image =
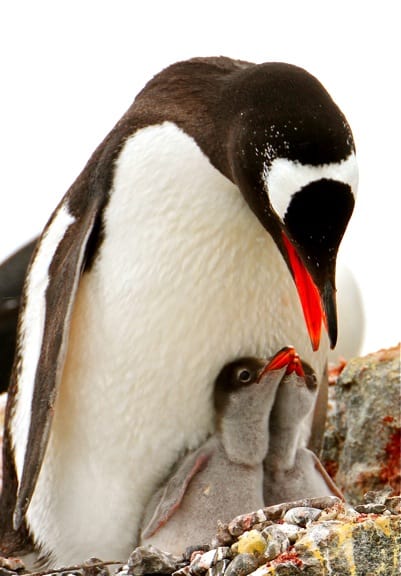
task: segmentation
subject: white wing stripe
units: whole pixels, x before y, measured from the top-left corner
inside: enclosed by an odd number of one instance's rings
[[[17,474],[20,481],[24,462],[30,424],[31,409],[36,371],[41,351],[46,313],[46,291],[49,281],[49,271],[54,255],[68,228],[75,220],[65,204],[61,204],[41,240],[39,249],[35,256],[27,278],[25,291],[26,295],[26,304],[19,336],[21,365],[12,424],[12,435],[15,455]]]

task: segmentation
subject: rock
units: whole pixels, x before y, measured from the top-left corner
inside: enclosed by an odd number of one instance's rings
[[[307,531],[305,535],[296,542],[294,549],[303,564],[303,573],[312,576],[324,574],[336,574],[358,576],[374,575],[399,576],[400,572],[400,564],[399,560],[401,549],[400,520],[399,516],[386,517],[361,515],[358,520],[330,521],[317,523]]]
[[[0,568],[15,572],[25,572],[25,566],[22,560],[18,558],[14,557],[4,558],[5,557],[0,557]]]
[[[338,377],[336,387],[330,386],[331,407],[328,418],[321,459],[326,468],[349,502],[358,503],[362,501],[364,493],[370,490],[379,490],[389,486],[395,494],[399,494],[401,488],[400,465],[401,428],[400,415],[400,346],[386,350],[382,350],[362,358],[350,360]]]
[[[258,558],[254,554],[246,553],[241,553],[236,556],[230,563],[227,568],[225,572],[225,576],[246,576],[255,570],[259,565]]]
[[[290,541],[286,533],[282,529],[281,525],[272,525],[263,529],[262,534],[267,543],[266,548],[263,555],[265,559],[270,561],[278,556],[284,552],[288,549],[290,545]]]
[[[190,571],[191,575],[195,576],[199,576],[206,573],[210,569],[221,563],[222,561],[226,560],[230,560],[232,557],[231,549],[228,547],[217,547],[217,548],[203,552],[199,551],[192,556],[190,560]],[[222,566],[226,564],[222,564]]]
[[[290,523],[297,525],[301,527],[305,527],[319,518],[322,512],[320,509],[305,506],[301,507],[296,507],[288,510],[284,516],[284,521]]]
[[[127,574],[131,576],[142,576],[146,574],[171,574],[176,571],[181,567],[181,559],[167,553],[161,551],[151,545],[146,546],[137,547],[131,554],[128,560],[128,567]]]
[[[232,550],[240,554],[252,554],[256,556],[262,555],[265,551],[267,545],[266,541],[260,531],[254,529],[249,531],[248,531],[239,536],[238,542],[232,546]]]

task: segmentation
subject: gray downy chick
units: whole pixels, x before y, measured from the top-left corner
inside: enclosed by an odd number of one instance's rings
[[[303,427],[314,408],[318,387],[315,374],[310,366],[301,360],[294,349],[293,359],[287,365],[286,373],[278,388],[269,421],[269,435],[270,439],[268,452],[264,462],[264,505],[267,506],[283,502],[305,498],[332,495],[343,497],[339,490],[325,470],[317,456],[310,450],[304,447],[299,447]]]
[[[269,417],[280,381],[286,370],[286,365],[274,369],[276,356],[269,362],[253,358],[243,358],[226,365],[218,375],[215,386],[216,429],[215,434],[196,450],[185,455],[172,472],[167,481],[152,497],[146,508],[141,531],[141,544],[151,544],[175,554],[180,554],[189,546],[209,543],[216,533],[218,520],[227,522],[237,515],[261,508],[263,504],[263,462],[269,445]]]

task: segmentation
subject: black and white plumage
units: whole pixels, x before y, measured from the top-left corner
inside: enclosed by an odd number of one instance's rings
[[[326,320],[332,346],[336,339],[335,284],[335,255],[353,208],[357,174],[352,134],[344,116],[318,81],[299,67],[277,63],[255,65],[223,58],[205,58],[175,64],[152,79],[97,150],[57,208],[40,238],[26,282],[19,329],[17,358],[7,406],[3,490],[1,509],[3,541],[11,542],[20,526],[26,525],[35,542],[52,562],[67,564],[91,557],[126,557],[133,545],[144,503],[182,450],[198,445],[213,428],[212,384],[221,365],[240,355],[267,356],[289,341],[322,377],[329,347],[324,334],[320,343],[321,320]]]

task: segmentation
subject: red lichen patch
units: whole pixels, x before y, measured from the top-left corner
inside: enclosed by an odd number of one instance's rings
[[[401,472],[400,468],[401,446],[401,428],[397,428],[390,436],[385,448],[385,462],[382,466],[380,472],[380,479],[383,484],[391,486],[391,487],[397,495],[401,490]]]
[[[373,520],[378,518],[379,516],[379,514],[373,513],[368,514],[364,513],[360,513],[355,519],[354,522],[359,523],[365,522],[366,520],[371,519]]]
[[[277,565],[282,564],[288,562],[292,562],[295,566],[299,567],[299,568],[303,566],[303,561],[299,558],[298,554],[294,551],[288,550],[290,551],[285,552],[281,554],[272,561],[272,565]]]
[[[386,416],[382,418],[382,422],[385,423],[385,424],[394,422],[395,418],[393,416],[389,415],[387,416]]]
[[[347,363],[345,359],[344,358],[340,358],[337,364],[329,364],[328,375],[328,382],[329,386],[331,386],[335,385],[339,376],[345,367]]]

